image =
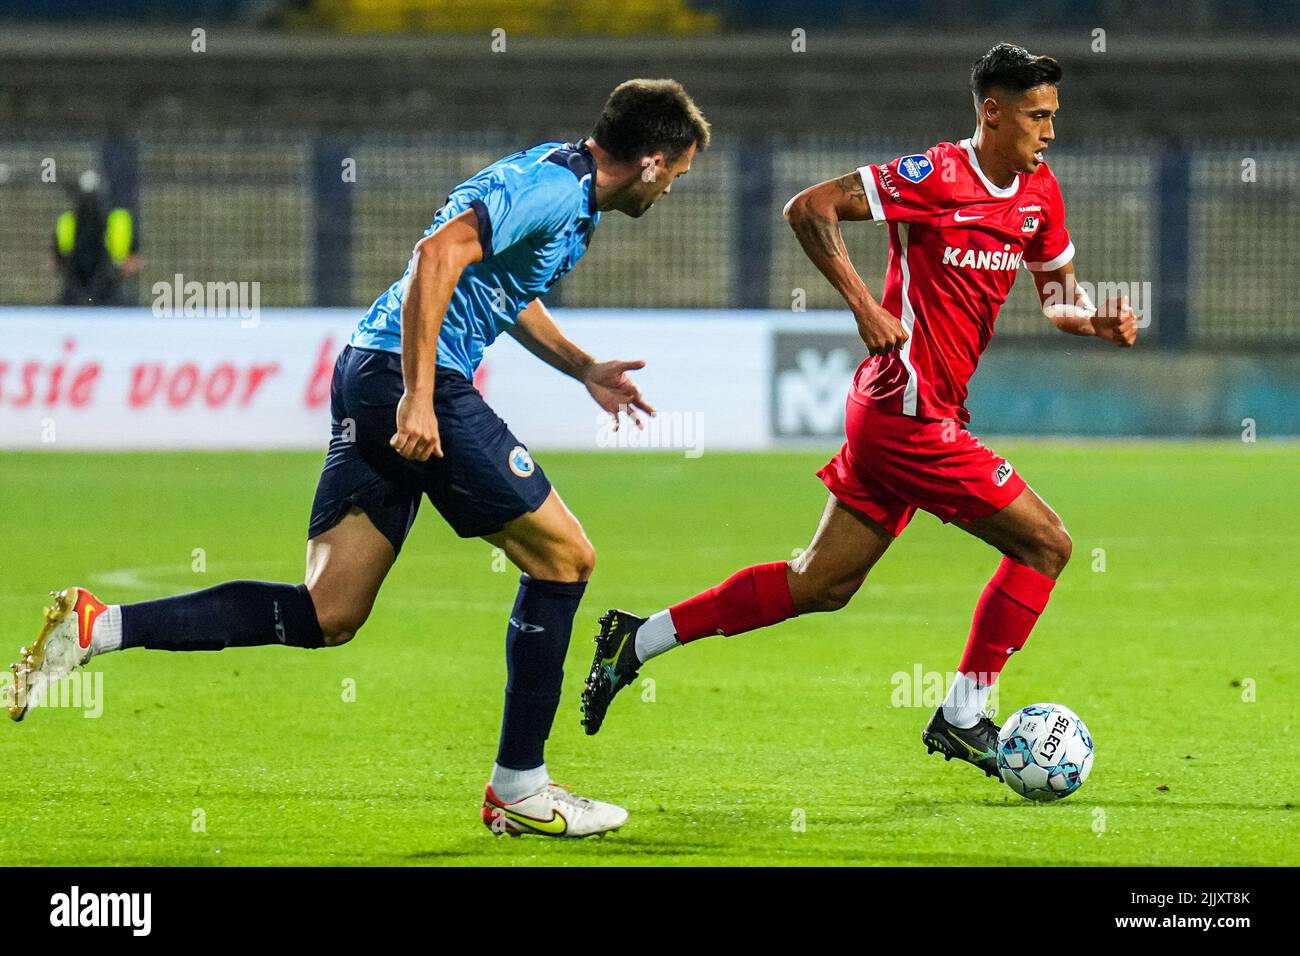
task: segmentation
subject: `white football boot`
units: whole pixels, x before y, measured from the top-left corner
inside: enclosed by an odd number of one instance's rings
[[[622,807],[577,796],[564,787],[552,782],[536,794],[511,803],[506,803],[497,798],[490,785],[486,787],[480,818],[497,835],[521,836],[525,833],[556,837],[578,838],[603,834],[619,829],[627,820],[628,812]]]
[[[44,623],[32,645],[20,649],[18,662],[10,666],[10,678],[3,688],[5,706],[11,719],[21,722],[30,707],[40,706],[50,687],[89,660],[93,653],[91,635],[95,619],[108,608],[86,589],[74,586],[59,592],[50,592],[55,602],[44,611]]]

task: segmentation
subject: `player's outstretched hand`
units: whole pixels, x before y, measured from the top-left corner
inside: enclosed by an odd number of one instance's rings
[[[859,333],[870,355],[878,355],[890,352],[902,347],[909,337],[900,320],[882,307],[875,305],[866,312],[855,316]]]
[[[618,430],[620,413],[625,413],[640,428],[644,428],[644,420],[637,414],[638,410],[652,416],[657,413],[645,400],[626,372],[644,368],[645,362],[640,360],[634,361],[613,360],[591,364],[583,375],[582,380],[592,397],[601,408],[613,417],[613,430]]]
[[[405,392],[398,404],[396,414],[396,431],[389,443],[403,458],[416,461],[426,461],[431,457],[443,457],[437,420],[431,396],[422,398]]]
[[[1099,308],[1093,318],[1092,323],[1098,337],[1124,347],[1132,347],[1137,337],[1137,318],[1131,309],[1128,296],[1118,295],[1110,299]]]

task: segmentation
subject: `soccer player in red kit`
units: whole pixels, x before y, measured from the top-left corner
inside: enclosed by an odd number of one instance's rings
[[[971,139],[945,143],[811,187],[791,199],[784,212],[805,252],[848,304],[869,354],[856,373],[847,401],[845,444],[818,475],[831,493],[812,543],[798,558],[746,568],[715,587],[645,619],[615,609],[602,617],[596,657],[582,698],[586,733],[596,733],[616,692],[634,679],[644,661],[675,647],[711,635],[735,635],[809,612],[838,610],[850,600],[874,565],[920,507],[995,547],[1004,556],[978,602],[956,681],[921,735],[929,751],[971,762],[995,778],[997,725],[985,715],[990,690],[1010,655],[1023,647],[1071,553],[1071,541],[1059,518],[1010,465],[967,431],[966,388],[1021,264],[1032,271],[1045,315],[1062,331],[1131,347],[1136,337],[1135,317],[1123,296],[1095,308],[1074,281],[1073,255],[1059,184],[1042,157],[1053,140],[1061,68],[1054,59],[1001,43],[976,62],[970,78],[978,124]],[[889,230],[890,250],[883,298],[874,299],[847,256],[839,223],[870,218]]]

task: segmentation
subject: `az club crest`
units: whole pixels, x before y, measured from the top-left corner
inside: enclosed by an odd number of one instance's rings
[[[1024,220],[1022,227],[1022,232],[1028,233],[1033,232],[1039,227],[1039,216],[1027,215]]]

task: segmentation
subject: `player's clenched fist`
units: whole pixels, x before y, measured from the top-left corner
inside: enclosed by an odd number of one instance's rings
[[[1116,343],[1122,347],[1131,347],[1135,342],[1137,335],[1137,318],[1131,308],[1127,296],[1114,296],[1100,307],[1091,322],[1099,338]]]
[[[442,457],[438,425],[431,396],[415,396],[405,392],[397,405],[396,420],[397,431],[390,440],[390,445],[404,458],[416,461],[426,461],[431,457]]]
[[[899,319],[881,307],[875,306],[865,313],[855,316],[860,336],[871,355],[885,354],[900,348],[907,340],[909,336]]]

